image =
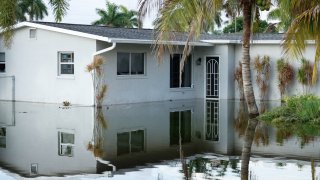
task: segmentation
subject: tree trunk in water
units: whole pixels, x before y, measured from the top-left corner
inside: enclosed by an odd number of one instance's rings
[[[255,133],[255,130],[258,123],[258,120],[254,119],[250,120],[249,119],[248,123],[244,138],[244,144],[242,149],[241,162],[241,180],[248,180],[249,174],[249,166],[251,151],[251,149]]]
[[[259,114],[258,108],[255,99],[252,83],[251,77],[250,60],[250,44],[251,30],[252,10],[252,6],[254,2],[253,0],[242,0],[243,16],[244,20],[243,25],[243,47],[242,51],[243,55],[242,62],[242,71],[244,91],[245,99],[247,104],[249,116],[248,126],[246,132],[245,137],[245,141],[243,146],[241,160],[242,160],[241,165],[241,180],[247,180],[249,173],[248,173],[250,157],[252,143],[254,135],[255,128],[257,124],[256,118]]]

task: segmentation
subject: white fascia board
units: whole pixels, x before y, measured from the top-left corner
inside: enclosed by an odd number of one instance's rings
[[[201,40],[201,42],[209,43],[214,44],[239,44],[242,42],[239,40]]]
[[[242,44],[242,41],[240,40],[203,40],[203,42],[211,43],[216,44]],[[253,44],[280,44],[284,41],[280,40],[251,40],[250,43]]]
[[[49,26],[35,23],[27,22],[23,22],[18,24],[14,27],[14,29],[18,29],[24,27],[29,27],[42,29],[46,30],[51,31],[62,33],[72,35],[86,38],[98,40],[108,42],[110,42],[110,39],[106,37],[95,35],[90,34],[66,29]]]
[[[114,38],[110,38],[111,42],[121,43],[134,44],[154,44],[157,43],[153,40],[148,40],[136,39],[132,39]],[[163,44],[180,45],[184,45],[187,43],[183,41],[162,41],[164,42],[159,42]],[[202,41],[198,42],[190,42],[189,44],[193,46],[213,46],[213,44],[205,42],[201,42]]]

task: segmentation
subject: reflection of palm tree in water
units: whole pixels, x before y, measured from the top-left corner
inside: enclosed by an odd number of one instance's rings
[[[244,138],[244,142],[242,150],[241,160],[241,180],[248,180],[249,176],[249,166],[251,151],[251,149],[255,134],[255,132],[258,122],[258,120],[254,119],[252,119],[248,121],[248,124],[245,133]]]
[[[102,108],[95,108],[95,119],[94,124],[93,135],[92,140],[88,143],[87,148],[87,149],[93,153],[94,157],[97,157],[102,158],[104,154],[103,145],[104,135],[103,137],[104,131],[107,127],[107,125]]]

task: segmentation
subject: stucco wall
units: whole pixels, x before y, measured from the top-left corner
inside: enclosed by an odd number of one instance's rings
[[[0,75],[1,76],[15,76],[16,81],[15,86],[15,99],[18,101],[43,102],[50,103],[61,103],[66,100],[74,104],[93,105],[92,86],[92,82],[90,74],[85,72],[86,65],[90,63],[92,58],[91,55],[96,49],[96,44],[95,40],[44,30],[37,29],[37,39],[29,39],[29,28],[23,28],[15,31],[15,33],[11,49],[4,49],[2,41],[0,44],[0,52],[6,52],[6,69],[7,73]],[[74,51],[75,71],[74,77],[64,78],[58,76],[58,51]],[[5,93],[0,94],[0,100],[11,100],[10,93],[7,92],[9,88],[1,87],[1,89],[6,89]]]
[[[253,59],[258,55],[262,56],[267,54],[270,58],[271,69],[270,80],[269,84],[270,84],[268,99],[272,100],[276,100],[280,99],[280,93],[278,89],[278,81],[277,77],[278,73],[276,67],[276,62],[279,58],[283,57],[283,51],[282,47],[278,44],[253,44],[251,47],[251,61],[252,77],[254,90],[256,99],[260,99],[259,94],[259,90],[255,81],[256,74],[253,68]],[[296,78],[297,70],[300,66],[300,60],[295,58],[290,58],[289,62],[293,65],[295,72],[295,79],[293,83],[289,86],[288,90],[288,94],[291,95],[302,94],[303,92],[302,85],[298,83]],[[307,45],[306,51],[304,53],[304,57],[313,62],[315,53],[315,45]],[[242,57],[242,45],[237,45],[235,49],[235,65],[237,66]],[[320,87],[319,82],[318,85],[312,88],[310,92],[320,95],[319,91]],[[235,98],[239,100],[239,92],[236,86],[235,93]]]
[[[69,109],[63,109],[54,104],[44,104],[34,103],[16,102],[14,110],[15,122],[6,122],[9,120],[2,117],[7,117],[12,116],[12,111],[1,112],[0,124],[6,128],[6,148],[0,148],[0,161],[12,168],[12,170],[19,172],[26,175],[30,173],[30,167],[32,163],[38,163],[38,173],[48,175],[83,173],[94,173],[96,170],[96,161],[92,153],[87,150],[87,143],[92,139],[94,111],[93,107],[73,107]],[[58,155],[58,131],[65,132],[74,133],[74,153],[73,157],[63,156]],[[6,106],[10,106],[10,103],[0,102],[0,107]]]
[[[234,49],[233,46],[226,45],[210,47],[196,47],[192,52],[192,88],[170,88],[170,57],[168,52],[165,53],[163,57],[163,61],[159,64],[152,50],[151,45],[127,44],[117,44],[116,48],[109,52],[103,54],[106,60],[105,67],[105,78],[109,88],[106,96],[105,104],[118,104],[127,103],[146,102],[168,100],[186,99],[195,98],[204,98],[205,92],[205,56],[220,56],[220,70],[221,74],[220,79],[220,92],[219,97],[222,99],[228,99],[233,98],[234,91],[233,74],[232,78],[228,72],[234,68],[233,53]],[[141,52],[146,53],[146,62],[145,75],[139,76],[117,76],[117,52]],[[97,43],[97,49],[109,46],[100,42],[101,43]],[[195,61],[199,58],[202,58],[201,65],[197,65]],[[178,49],[175,53],[182,53],[182,46],[179,51]]]

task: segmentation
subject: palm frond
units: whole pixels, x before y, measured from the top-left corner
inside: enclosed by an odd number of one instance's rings
[[[55,17],[55,21],[57,22],[61,22],[63,17],[67,14],[67,10],[69,9],[69,3],[68,1],[70,0],[50,0],[49,3],[52,7],[53,9],[53,13]]]

